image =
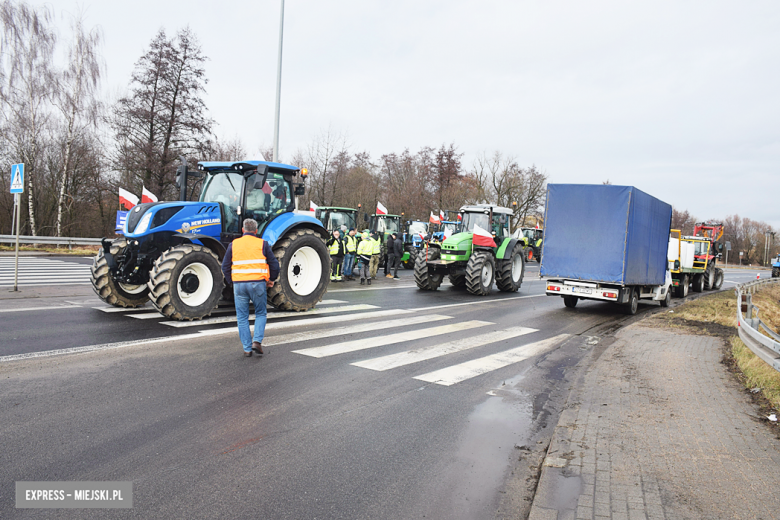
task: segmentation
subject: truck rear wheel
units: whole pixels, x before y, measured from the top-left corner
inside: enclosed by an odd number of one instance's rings
[[[328,286],[330,275],[330,256],[323,240],[316,232],[310,229],[298,229],[285,236],[274,245],[273,252],[280,265],[280,275],[273,287],[268,290],[268,302],[280,310],[305,311],[311,309],[321,300]]]
[[[222,295],[224,286],[224,279],[221,269],[221,265],[216,254],[208,248],[195,244],[182,244],[168,249],[158,258],[150,274],[149,288],[151,289],[150,299],[157,310],[166,317],[178,320],[196,320],[210,315],[217,306]]]
[[[471,294],[478,295],[486,295],[490,293],[492,289],[493,282],[495,278],[495,260],[492,254],[485,251],[476,251],[469,259],[466,270],[466,288]]]
[[[525,263],[521,244],[516,244],[507,260],[498,261],[498,272],[496,278],[496,284],[500,291],[505,292],[515,292],[519,290],[524,276]]]
[[[131,285],[118,282],[111,278],[107,261],[104,255],[104,251],[100,249],[94,259],[91,268],[91,282],[94,290],[101,300],[111,305],[126,308],[136,308],[145,304],[149,299],[149,289],[145,284],[139,285]],[[122,238],[113,241],[110,248],[111,255],[119,255],[127,245],[126,239]]]
[[[693,279],[692,286],[693,291],[699,293],[703,291],[705,283],[704,282],[704,273],[694,275]]]
[[[573,296],[563,296],[564,303],[567,308],[575,308],[577,304],[579,299],[577,297]]]
[[[638,308],[638,298],[637,291],[631,287],[631,291],[628,303],[624,305],[624,310],[625,314],[630,315],[636,315]]]
[[[428,252],[426,260],[426,255],[423,251],[416,257],[414,272],[415,282],[419,289],[433,291],[438,289],[443,280],[443,274],[429,271],[427,260],[435,260],[439,258],[441,252],[436,248],[431,248]]]

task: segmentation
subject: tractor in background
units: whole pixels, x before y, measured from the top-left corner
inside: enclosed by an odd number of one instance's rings
[[[672,279],[672,284],[678,297],[686,297],[690,287],[695,292],[701,292],[705,290],[719,290],[724,280],[724,273],[722,269],[716,267],[716,259],[720,257],[724,245],[718,242],[724,233],[724,227],[722,223],[696,223],[693,236],[682,236],[680,230],[671,230],[668,257]]]
[[[396,233],[399,237],[402,236],[402,218],[400,215],[380,214],[364,215],[369,221],[369,230],[372,234],[376,233],[379,238],[381,245],[381,253],[379,263],[379,267],[384,267],[387,260],[387,239],[392,233]]]
[[[231,241],[242,236],[242,219],[253,218],[258,222],[258,236],[268,241],[280,265],[280,275],[274,287],[268,289],[268,303],[282,310],[304,311],[313,308],[322,298],[329,284],[330,259],[325,243],[327,231],[317,219],[296,211],[295,195],[304,194],[304,183],[294,181],[298,175],[305,180],[308,171],[284,164],[260,161],[222,162],[200,162],[196,172],[189,171],[183,158],[176,179],[180,192],[180,201],[144,203],[133,207],[126,219],[123,238],[102,241],[102,248],[93,260],[91,279],[94,290],[103,301],[111,305],[128,308],[140,307],[150,300],[156,309],[166,317],[178,320],[197,320],[209,315],[217,306],[226,287],[221,269],[221,261]],[[187,201],[187,180],[190,176],[203,182],[199,201]],[[233,296],[225,290],[224,297]]]
[[[543,244],[544,232],[542,229],[532,228],[520,228],[514,231],[513,236],[523,241],[526,251],[526,260],[529,261],[536,260],[537,264],[541,262],[541,253]]]
[[[780,277],[780,255],[778,255],[774,260],[771,265],[772,265],[772,269],[771,276],[773,278]]]
[[[486,204],[463,206],[460,210],[461,223],[460,232],[450,236],[440,244],[430,243],[426,251],[418,255],[415,265],[415,282],[420,290],[437,290],[446,275],[453,286],[466,288],[471,294],[484,295],[490,294],[494,281],[501,292],[515,292],[521,287],[525,269],[524,246],[520,240],[510,235],[509,222],[513,213],[512,209]],[[487,239],[493,245],[475,245],[475,229],[478,227],[493,236]],[[480,235],[480,242],[484,242],[484,237]]]
[[[406,269],[414,269],[416,258],[420,251],[424,249],[425,244],[427,240],[429,229],[429,223],[421,221],[411,221],[406,223],[406,230],[403,235],[404,247],[404,254],[401,261],[403,265]]]
[[[315,216],[322,224],[329,234],[338,229],[342,234],[352,228],[357,229],[357,218],[358,210],[353,208],[333,207],[318,207],[315,212]]]

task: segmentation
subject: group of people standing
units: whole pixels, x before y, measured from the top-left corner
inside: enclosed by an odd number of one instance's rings
[[[361,285],[371,285],[371,280],[376,278],[382,249],[382,243],[377,233],[370,234],[368,230],[364,230],[359,237],[353,227],[342,238],[340,230],[334,230],[326,243],[331,259],[331,275],[330,279],[332,282],[355,281],[354,272],[358,271]],[[388,257],[385,266],[385,277],[399,279],[397,272],[403,253],[403,239],[394,233],[387,238],[387,251]],[[393,273],[389,274],[392,268]]]

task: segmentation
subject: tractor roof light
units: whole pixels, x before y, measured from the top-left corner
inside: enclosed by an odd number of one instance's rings
[[[308,178],[308,173],[309,173],[307,168],[302,168],[300,171],[300,175],[305,179],[307,176]]]

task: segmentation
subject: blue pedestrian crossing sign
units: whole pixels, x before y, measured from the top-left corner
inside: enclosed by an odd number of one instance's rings
[[[13,164],[11,168],[11,176],[10,193],[23,193],[24,189],[24,163],[18,164]]]

